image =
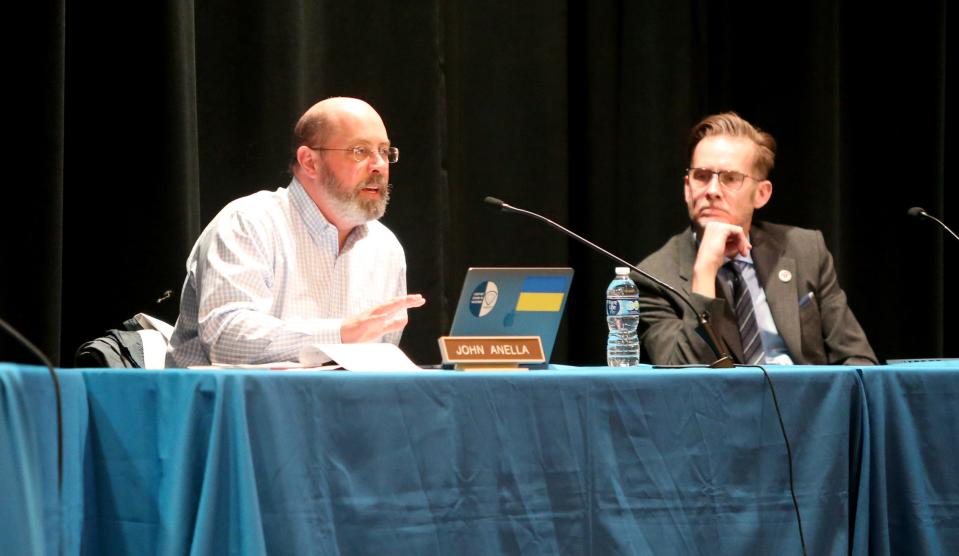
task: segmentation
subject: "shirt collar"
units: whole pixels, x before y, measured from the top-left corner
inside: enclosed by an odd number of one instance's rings
[[[318,243],[326,234],[332,234],[338,238],[338,230],[322,213],[297,178],[293,176],[289,189],[292,205],[301,216],[312,238]],[[344,245],[344,250],[353,243],[365,237],[368,233],[367,224],[365,223],[353,228]]]

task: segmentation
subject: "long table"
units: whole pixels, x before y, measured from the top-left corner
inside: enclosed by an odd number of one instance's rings
[[[65,465],[63,491],[57,496],[51,385],[44,368],[0,364],[0,446],[11,450],[0,454],[0,537],[31,548],[27,553],[102,554],[154,553],[327,554],[800,554],[799,533],[790,490],[789,461],[769,388],[760,370],[576,368],[522,373],[394,373],[63,369]],[[935,364],[861,369],[837,367],[770,367],[791,449],[793,482],[809,554],[945,554],[959,552],[959,424],[959,365]]]

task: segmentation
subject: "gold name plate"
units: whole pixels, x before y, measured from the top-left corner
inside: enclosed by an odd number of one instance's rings
[[[446,336],[439,338],[439,345],[444,363],[453,363],[458,370],[524,370],[517,365],[524,363],[528,364],[543,363],[545,358],[540,336]]]

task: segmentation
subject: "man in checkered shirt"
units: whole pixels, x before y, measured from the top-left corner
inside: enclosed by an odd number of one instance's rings
[[[299,119],[294,131],[297,145],[290,184],[275,191],[261,191],[229,203],[204,230],[188,258],[179,316],[167,355],[167,368],[214,364],[250,364],[297,360],[302,346],[316,343],[399,342],[409,309],[426,303],[420,294],[406,295],[406,267],[404,251],[392,232],[379,222],[390,199],[389,165],[398,160],[399,150],[391,145],[382,119],[370,105],[359,99],[336,97],[316,103]]]

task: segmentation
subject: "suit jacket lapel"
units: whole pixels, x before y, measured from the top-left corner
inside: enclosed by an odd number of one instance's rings
[[[796,281],[796,263],[793,258],[785,256],[783,248],[777,239],[764,231],[761,225],[755,225],[750,233],[750,237],[753,248],[751,253],[759,280],[765,292],[769,308],[779,333],[794,360],[801,354],[801,332],[798,303],[798,289]]]
[[[691,292],[691,276],[696,254],[696,246],[693,240],[691,227],[678,242],[678,261],[679,265],[678,270],[679,275],[682,280],[681,286],[684,292],[688,296]]]

